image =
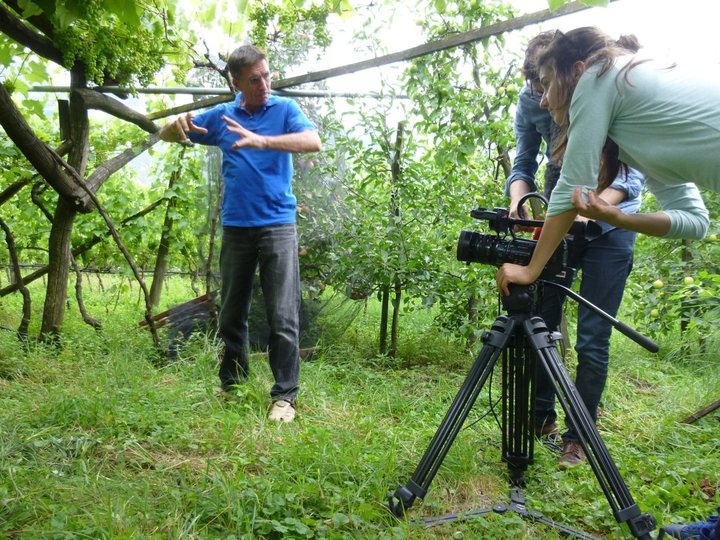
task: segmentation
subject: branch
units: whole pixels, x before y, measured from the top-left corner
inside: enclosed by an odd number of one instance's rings
[[[211,58],[210,52],[206,42],[203,39],[203,43],[205,47],[205,54],[203,55],[207,62],[201,62],[197,60],[193,60],[194,67],[199,68],[207,68],[212,70],[221,76],[233,95],[236,91],[236,90],[233,84],[227,65],[223,68],[216,64]]]
[[[37,171],[60,195],[68,200],[77,211],[84,213],[89,212],[93,209],[84,193],[77,187],[84,182],[80,175],[53,150],[37,137],[32,129],[18,110],[6,88],[0,83],[0,124],[5,130],[7,134]]]
[[[41,188],[42,189],[44,185],[42,182],[37,182],[33,187],[31,191],[31,198],[32,202],[36,205],[45,216],[49,223],[53,223],[53,218],[51,214],[44,205],[40,199]]]
[[[13,236],[10,229],[2,218],[0,218],[0,227],[4,231],[8,250],[12,263],[13,270],[15,277],[15,284],[20,290],[23,297],[23,316],[17,332],[21,339],[26,337],[31,315],[31,298],[28,290],[23,283],[19,264]]]
[[[75,89],[74,92],[78,94],[85,105],[89,109],[93,109],[100,110],[118,118],[134,124],[146,131],[150,133],[156,133],[160,128],[147,117],[122,103],[116,99],[110,97],[93,90],[85,89]]]
[[[56,48],[52,40],[28,27],[19,17],[12,13],[0,2],[0,31],[18,43],[30,49],[37,54],[42,57],[52,61],[63,67],[63,57],[61,51]]]
[[[153,120],[167,117],[182,113],[201,109],[211,107],[215,105],[232,101],[236,97],[233,95],[223,95],[221,96],[213,97],[200,100],[172,108],[163,110],[153,113],[147,115],[147,118]]]
[[[88,314],[83,300],[82,291],[82,276],[79,267],[75,258],[71,256],[71,262],[76,275],[76,287],[75,285],[76,298],[83,321],[92,327],[96,330],[102,330],[102,325],[101,321],[92,317]]]
[[[153,145],[159,141],[159,134],[156,132],[151,135],[148,140],[143,141],[112,158],[104,162],[95,168],[88,178],[87,182],[80,185],[81,189],[88,189],[94,193],[99,187],[105,181],[113,174]]]

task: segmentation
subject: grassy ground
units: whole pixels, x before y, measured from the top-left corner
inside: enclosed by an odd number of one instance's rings
[[[558,538],[557,533],[506,513],[426,529],[391,517],[385,507],[385,494],[408,481],[473,361],[471,355],[433,330],[427,312],[404,313],[398,359],[376,355],[378,309],[369,304],[348,328],[321,342],[313,360],[303,363],[297,422],[283,426],[266,422],[271,374],[261,354],[253,357],[251,379],[229,401],[216,397],[218,345],[206,337],[194,337],[173,364],[160,364],[147,332],[135,328],[141,317],[137,291],[106,283],[103,295],[96,285],[86,300],[92,313],[105,321],[101,334],[80,323],[74,308],[68,313],[62,349],[34,345],[24,348],[10,332],[0,332],[0,536],[20,538]],[[678,335],[662,340],[663,354],[653,356],[617,333],[614,338],[610,379],[598,427],[636,502],[661,523],[697,521],[720,505],[720,432],[717,412],[689,425],[677,422],[720,397],[719,355],[680,347]],[[410,519],[461,512],[507,502],[506,467],[500,462],[500,431],[489,410],[489,396],[484,390],[470,415],[472,426],[462,429],[424,499],[414,503]],[[627,527],[617,524],[589,466],[559,472],[553,450],[540,445],[526,475],[528,507],[602,538],[630,538]],[[16,326],[20,311],[16,299],[2,299],[0,326]],[[192,295],[176,283],[166,294],[167,304]]]

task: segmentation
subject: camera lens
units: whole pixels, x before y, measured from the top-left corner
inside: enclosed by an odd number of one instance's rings
[[[520,239],[504,240],[495,235],[483,235],[473,231],[461,231],[457,248],[457,259],[466,262],[475,262],[499,266],[507,262],[522,265],[527,265],[531,258],[535,245],[535,241]]]

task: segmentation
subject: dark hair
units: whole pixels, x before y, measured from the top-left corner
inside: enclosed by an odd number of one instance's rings
[[[536,59],[538,71],[542,66],[552,66],[556,79],[560,82],[558,89],[567,112],[578,80],[573,66],[579,61],[584,62],[587,67],[599,64],[600,68],[597,77],[604,75],[615,63],[619,56],[636,53],[641,46],[635,35],[626,35],[614,40],[597,27],[581,27],[565,33],[558,31],[548,46],[540,51]],[[621,166],[627,173],[627,166],[619,161],[619,149],[614,141],[608,138],[602,150],[598,186],[598,191],[601,191],[610,185],[620,172]],[[567,145],[567,131],[569,119],[567,113],[559,134],[553,141],[553,158],[561,164]],[[641,62],[635,61],[625,66],[622,71],[627,82],[628,72]]]
[[[264,51],[252,45],[244,45],[235,49],[230,55],[227,62],[227,68],[232,78],[237,79],[241,77],[244,68],[250,66],[267,59],[267,56]]]
[[[531,82],[535,82],[539,80],[537,65],[537,55],[541,50],[549,45],[555,35],[556,31],[544,31],[532,38],[528,43],[525,51],[525,55],[522,68],[525,80]]]

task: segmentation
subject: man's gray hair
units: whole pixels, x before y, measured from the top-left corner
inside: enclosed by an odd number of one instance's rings
[[[230,55],[227,62],[227,67],[230,74],[234,79],[239,79],[245,67],[250,66],[267,59],[266,53],[259,48],[252,45],[244,45],[235,49]]]

